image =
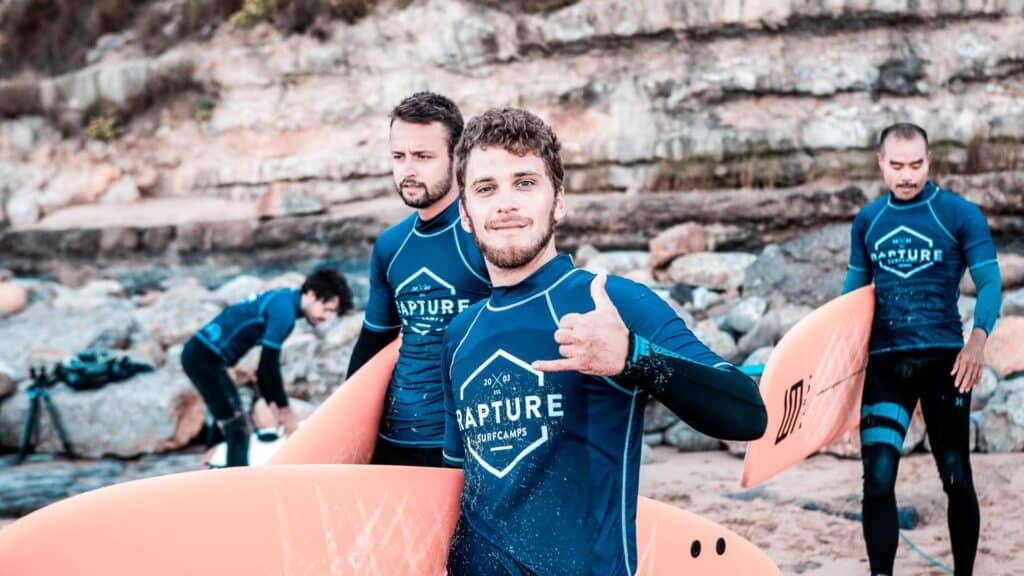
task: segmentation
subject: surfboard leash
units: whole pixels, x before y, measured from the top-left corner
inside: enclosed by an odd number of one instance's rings
[[[899,530],[899,535],[908,546],[923,558],[941,570],[949,574],[954,574],[954,570],[930,556],[917,547],[905,534],[903,530]]]

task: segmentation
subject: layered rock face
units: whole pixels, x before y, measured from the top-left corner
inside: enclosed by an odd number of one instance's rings
[[[642,247],[660,231],[682,222],[705,225],[713,249],[754,248],[832,223],[849,221],[858,209],[881,192],[873,153],[877,131],[895,120],[917,121],[930,131],[935,179],[983,206],[996,233],[1011,237],[1024,229],[1024,47],[1024,3],[1019,0],[855,2],[851,0],[704,3],[692,0],[551,2],[552,12],[522,13],[485,3],[430,1],[382,3],[355,24],[322,20],[302,34],[286,34],[265,23],[245,30],[227,22],[212,22],[206,38],[195,38],[155,55],[143,52],[144,38],[101,37],[90,66],[52,78],[25,74],[0,82],[5,118],[0,124],[0,190],[5,266],[32,273],[51,268],[53,261],[200,260],[258,252],[257,260],[282,260],[364,249],[380,230],[406,213],[392,192],[388,159],[388,111],[406,95],[425,88],[448,94],[471,116],[493,106],[522,106],[538,112],[554,126],[564,144],[571,212],[559,235],[564,246]]]

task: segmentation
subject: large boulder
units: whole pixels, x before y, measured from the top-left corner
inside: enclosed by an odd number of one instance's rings
[[[30,306],[18,315],[0,321],[0,363],[6,363],[14,373],[25,373],[33,360],[55,362],[81,351],[100,340],[129,341],[138,328],[132,316],[132,304],[126,301],[108,301],[98,305],[94,308],[71,311],[59,308],[50,303],[42,302]]]
[[[756,255],[739,252],[702,252],[681,256],[672,261],[668,269],[668,277],[674,282],[724,291],[737,290],[743,283],[747,269],[756,259]]]
[[[651,263],[651,255],[644,251],[607,251],[591,255],[583,267],[587,270],[599,274],[607,274],[625,276],[640,270],[645,270],[649,268]]]
[[[661,232],[649,241],[650,263],[652,268],[663,268],[678,257],[683,255],[704,252],[707,244],[704,227],[699,223],[687,222],[673,226]]]
[[[652,400],[646,404],[644,419],[644,429],[645,433],[651,433],[662,432],[678,422],[679,418],[675,414],[662,404],[656,400]]]
[[[816,307],[840,295],[849,255],[850,227],[844,223],[825,227],[815,232],[780,245],[768,245],[749,267],[743,285],[743,295],[748,296],[762,296],[775,307],[788,303]]]
[[[1004,291],[1024,285],[1024,255],[1011,253],[999,253],[998,258],[1001,280],[1001,284]],[[962,293],[972,296],[976,294],[976,288],[970,274],[966,273],[963,277],[960,288]]]
[[[187,378],[181,373],[162,371],[137,376],[127,381],[107,385],[97,390],[76,392],[63,385],[54,386],[49,391],[74,452],[80,457],[97,458],[107,455],[128,458],[180,448],[197,435],[203,425],[204,413],[202,400]],[[28,408],[27,394],[19,394],[6,400],[0,413],[0,445],[10,448],[17,447]],[[40,411],[38,441],[34,447],[34,451],[52,453],[61,451],[59,439],[47,413]]]
[[[767,302],[762,298],[754,296],[740,300],[730,311],[725,318],[725,327],[739,334],[744,334],[750,331],[764,315],[767,308]]]
[[[978,447],[981,452],[1018,452],[1024,450],[1024,377],[1002,382],[979,416]]]
[[[24,287],[8,282],[0,282],[0,318],[13,315],[22,311],[26,306],[28,302],[28,292]]]
[[[1024,288],[1020,288],[1009,292],[1004,292],[1001,311],[1001,316],[1024,316]]]
[[[738,351],[742,354],[749,354],[759,348],[776,345],[779,339],[802,319],[814,311],[808,306],[785,306],[784,307],[771,310],[755,323],[752,329],[740,338],[738,344]]]
[[[710,349],[725,360],[732,361],[737,358],[738,351],[736,343],[730,334],[719,329],[717,325],[711,320],[706,320],[697,324],[692,330],[695,336]]]
[[[154,305],[140,309],[136,315],[144,329],[165,348],[184,342],[222,310],[223,306],[218,298],[212,294],[196,280],[191,277],[175,281],[169,289],[161,295]]]
[[[1012,316],[1000,319],[987,341],[985,352],[986,364],[993,367],[1003,377],[1024,371],[1024,328],[1024,316]]]

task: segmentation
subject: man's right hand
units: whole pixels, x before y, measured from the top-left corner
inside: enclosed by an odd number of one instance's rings
[[[278,420],[279,425],[283,427],[286,435],[290,435],[298,428],[300,420],[297,414],[288,406],[281,407],[277,406],[275,410]]]

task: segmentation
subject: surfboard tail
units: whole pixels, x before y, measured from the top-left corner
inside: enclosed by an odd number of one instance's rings
[[[868,346],[874,311],[874,286],[867,286],[828,302],[795,325],[780,341],[767,361],[760,383],[760,390],[768,412],[768,427],[764,437],[748,444],[740,485],[745,488],[756,486],[824,447],[858,425],[861,397],[868,355]]]

